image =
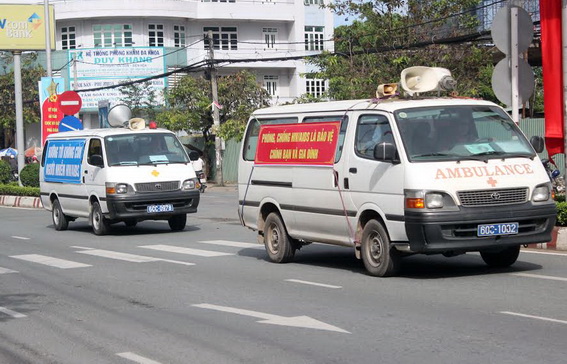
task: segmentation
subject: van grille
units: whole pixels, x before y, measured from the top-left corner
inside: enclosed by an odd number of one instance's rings
[[[528,188],[515,188],[513,189],[483,190],[479,191],[466,191],[458,192],[458,196],[462,206],[468,207],[494,205],[501,205],[525,203],[527,200]]]
[[[141,183],[135,184],[136,191],[141,193],[154,192],[161,192],[174,191],[179,189],[179,181],[166,181],[162,182]]]

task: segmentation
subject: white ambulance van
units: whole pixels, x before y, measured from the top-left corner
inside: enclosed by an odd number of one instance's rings
[[[167,220],[172,231],[184,230],[188,213],[196,213],[200,199],[199,185],[188,154],[174,133],[164,129],[140,127],[139,121],[133,129],[125,128],[92,129],[57,133],[49,136],[45,142],[40,171],[40,189],[42,205],[52,213],[53,224],[56,230],[66,230],[70,221],[80,218],[88,218],[96,235],[106,234],[111,224],[123,222],[128,226],[134,226],[142,220]]]
[[[488,266],[505,267],[517,261],[521,245],[550,241],[556,215],[550,181],[536,152],[543,151],[543,138],[534,137],[529,141],[504,110],[494,103],[471,99],[443,97],[427,98],[415,94],[411,97],[392,96],[374,99],[328,102],[270,107],[255,111],[250,117],[241,149],[238,174],[239,216],[243,225],[258,231],[258,241],[264,244],[270,260],[280,263],[289,262],[301,246],[314,242],[351,247],[370,275],[389,277],[398,273],[402,256],[420,253],[450,256],[477,251]],[[334,162],[330,167],[295,164],[275,165],[254,163],[260,128],[265,125],[330,122],[339,120],[340,128]],[[420,77],[401,84],[407,92],[424,91]],[[443,79],[429,90],[443,90]]]

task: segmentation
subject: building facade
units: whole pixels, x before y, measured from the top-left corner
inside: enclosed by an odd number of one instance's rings
[[[274,105],[289,102],[306,93],[321,97],[327,86],[326,81],[308,76],[315,70],[305,63],[302,57],[334,50],[332,39],[334,27],[332,11],[321,6],[324,0],[125,0],[51,0],[49,4],[55,6],[55,51],[51,51],[52,75],[65,78],[66,89],[80,90],[112,84],[123,79],[139,79],[179,70],[190,65],[203,64],[211,55],[206,35],[212,35],[212,46],[215,60],[227,60],[219,64],[218,75],[222,76],[246,69],[255,74],[258,82],[271,94]],[[92,102],[81,111],[80,117],[88,129],[99,126],[97,111],[92,104],[103,96],[79,92]],[[172,87],[178,78],[188,73],[182,71],[170,74],[155,82],[160,89]],[[106,95],[112,105],[116,100],[110,90]],[[154,63],[149,72],[141,66],[145,63]],[[40,61],[46,65],[45,53],[40,52]],[[113,56],[122,56],[120,65],[111,63],[119,60]],[[144,54],[150,62],[139,61]],[[18,3],[31,3],[31,1],[14,1]]]

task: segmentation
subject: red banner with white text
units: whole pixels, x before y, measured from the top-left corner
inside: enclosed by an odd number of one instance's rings
[[[339,133],[340,125],[340,121],[335,122],[306,123],[296,124],[262,125],[259,133],[257,149],[255,159],[255,164],[260,165],[334,165],[335,151]]]

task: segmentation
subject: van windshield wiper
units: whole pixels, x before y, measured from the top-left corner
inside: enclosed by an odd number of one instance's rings
[[[429,157],[441,156],[442,157],[457,156],[454,154],[440,153],[434,152],[436,153],[430,153],[415,155],[411,156],[412,158]]]

